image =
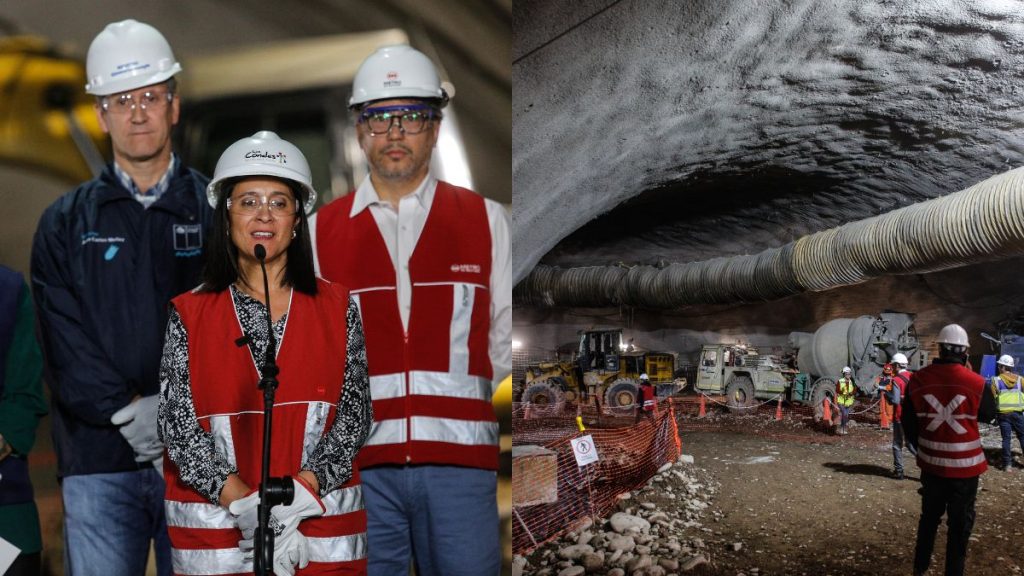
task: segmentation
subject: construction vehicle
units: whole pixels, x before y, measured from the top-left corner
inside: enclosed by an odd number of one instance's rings
[[[636,350],[622,340],[622,329],[584,331],[581,335],[580,340],[571,360],[561,360],[537,363],[527,368],[519,400],[537,406],[560,406],[567,402],[592,402],[614,410],[623,411],[634,409],[639,394],[639,376],[646,372],[659,397],[670,396],[685,387],[687,381],[675,377],[675,353]]]
[[[760,355],[755,348],[738,345],[705,345],[702,349],[696,388],[700,392],[723,393],[727,396],[727,405],[734,410],[750,409],[757,401],[770,399],[782,394],[784,400],[821,407],[825,397],[834,397],[836,381],[845,365],[852,368],[855,385],[862,394],[873,395],[876,381],[884,366],[897,353],[902,353],[910,359],[910,369],[917,369],[926,364],[927,354],[921,351],[913,324],[914,314],[887,311],[878,315],[835,319],[825,323],[814,333],[792,332],[788,338],[789,350],[785,355]]]
[[[787,391],[797,375],[797,371],[787,366],[780,356],[768,354],[759,354],[756,348],[739,344],[711,344],[702,346],[695,387],[699,391],[726,394],[728,406],[734,410],[739,410],[752,406],[757,398],[771,398]]]

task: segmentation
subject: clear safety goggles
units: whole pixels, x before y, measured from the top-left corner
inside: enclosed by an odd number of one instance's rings
[[[367,107],[360,113],[358,122],[366,125],[371,135],[375,136],[388,133],[396,122],[401,133],[413,135],[423,132],[434,119],[442,117],[440,111],[435,107],[424,104],[406,104],[387,106]]]
[[[262,196],[252,192],[242,194],[237,197],[229,197],[226,202],[227,210],[236,214],[249,215],[254,215],[259,213],[263,207],[267,207],[270,213],[277,216],[295,215],[298,211],[298,206],[294,199],[285,194],[275,194],[268,196]]]
[[[124,93],[102,97],[100,101],[104,111],[114,115],[122,115],[129,114],[138,107],[142,110],[157,112],[165,110],[174,97],[174,93],[166,90],[147,90],[140,93]]]

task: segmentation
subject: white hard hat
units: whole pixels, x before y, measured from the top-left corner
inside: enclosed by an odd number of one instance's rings
[[[441,82],[435,66],[429,58],[419,51],[407,45],[393,45],[379,48],[362,63],[354,78],[349,106],[355,106],[376,100],[406,98],[416,98],[439,99],[443,108],[454,95],[454,87],[448,82]]]
[[[936,342],[940,344],[944,344],[969,347],[969,342],[967,332],[960,326],[956,324],[951,324],[942,328],[939,333]]]
[[[1008,355],[1003,355],[997,360],[997,365],[1002,365],[1010,368],[1014,368],[1014,360],[1012,356]]]
[[[892,356],[892,361],[897,364],[907,365],[909,363],[907,357],[902,353],[897,353]]]
[[[644,373],[642,373],[639,377],[639,378],[641,381],[645,381],[649,380],[648,374]]]
[[[852,375],[852,370],[851,368],[847,366],[842,369],[842,373],[851,373]]]
[[[163,82],[180,72],[181,68],[164,36],[152,26],[131,19],[109,24],[92,42],[88,51],[86,68],[88,82],[85,87],[87,93],[102,96],[128,91]]]
[[[304,208],[307,215],[312,211],[316,201],[316,193],[312,186],[311,172],[306,158],[296,146],[280,138],[276,133],[269,131],[260,131],[252,136],[236,141],[223,152],[217,163],[212,180],[207,187],[207,196],[210,206],[216,207],[219,196],[223,191],[221,184],[227,179],[250,176],[272,176],[298,183],[306,192]]]

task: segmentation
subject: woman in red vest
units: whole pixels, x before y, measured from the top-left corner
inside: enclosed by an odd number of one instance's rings
[[[301,151],[272,132],[261,132],[232,144],[221,157],[206,194],[215,212],[203,285],[173,300],[161,369],[160,431],[167,448],[166,510],[175,574],[252,574],[252,552],[261,468],[263,424],[263,394],[257,387],[269,343],[275,341],[279,383],[274,404],[270,476],[292,476],[294,498],[291,504],[272,507],[270,525],[275,532],[273,571],[278,575],[297,573],[366,574],[366,518],[359,475],[352,461],[368,434],[372,417],[363,333],[358,311],[346,288],[315,277],[306,217],[316,202],[308,165]],[[268,333],[261,258],[266,262],[273,340]]]

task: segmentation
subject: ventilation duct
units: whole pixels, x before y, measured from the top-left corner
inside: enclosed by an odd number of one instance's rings
[[[687,263],[675,263],[663,268],[648,266],[623,267],[613,266],[560,269],[539,264],[514,290],[514,304],[543,307],[606,307],[623,305],[651,309],[670,309],[689,305],[768,301],[807,291],[821,291],[859,283],[884,275],[932,272],[1024,253],[1024,167],[992,177],[962,191],[799,238],[781,247],[768,249],[753,255],[744,255]]]

